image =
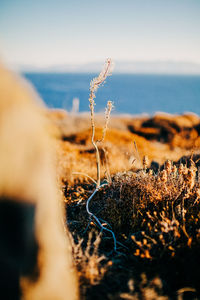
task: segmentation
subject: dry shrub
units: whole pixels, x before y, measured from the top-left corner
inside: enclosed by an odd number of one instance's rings
[[[95,285],[99,283],[107,270],[110,263],[109,263],[104,255],[99,255],[99,247],[101,240],[101,234],[98,235],[95,231],[89,231],[88,238],[85,247],[85,240],[79,238],[77,244],[74,240],[72,236],[71,238],[73,246],[73,254],[75,262],[78,272],[80,284],[86,284]]]
[[[115,234],[118,241],[124,245],[117,244],[117,252],[111,253],[113,249],[113,237],[105,232],[102,238],[100,249],[108,259],[112,259],[112,267],[99,273],[101,266],[101,255],[95,251],[93,255],[84,252],[83,241],[78,244],[79,249],[75,252],[80,253],[77,266],[83,279],[81,289],[87,288],[85,299],[92,299],[100,291],[99,299],[106,297],[111,300],[120,299],[168,299],[180,297],[199,295],[198,280],[199,272],[195,265],[199,263],[200,237],[200,189],[199,174],[197,168],[198,160],[195,164],[191,158],[187,165],[180,164],[176,165],[169,160],[165,162],[163,170],[156,173],[146,168],[146,157],[144,163],[144,169],[137,172],[130,171],[116,174],[112,178],[112,182],[97,193],[90,204],[90,209],[98,218],[106,220],[109,224],[104,224],[107,228],[111,228]],[[89,219],[84,205],[94,189],[96,185],[78,183],[69,191],[78,197],[78,203],[71,195],[71,201],[67,201],[69,215],[67,219],[76,220],[71,228],[79,234],[81,229],[90,225],[88,230],[98,227]],[[125,276],[127,280],[133,279],[129,284],[129,291],[124,286],[124,280]],[[93,293],[89,291],[95,282],[99,285],[99,290],[95,288]],[[123,282],[121,288],[115,290],[115,283],[121,284],[121,277]],[[113,284],[112,293],[107,286]],[[101,279],[96,281],[96,277]],[[101,291],[105,287],[105,292]],[[84,190],[86,195],[84,198]]]
[[[118,173],[112,177],[112,181],[109,186],[105,187],[95,195],[91,204],[91,210],[99,217],[108,221],[116,235],[121,239],[121,235],[125,236],[129,247],[134,249],[134,254],[143,258],[151,259],[161,257],[163,253],[167,253],[171,256],[175,255],[177,249],[181,247],[190,247],[199,245],[200,239],[200,223],[199,219],[200,197],[200,186],[198,170],[191,158],[188,166],[181,164],[177,166],[168,160],[164,165],[164,169],[156,174],[153,171],[146,168],[146,159],[144,159],[144,169],[137,172],[130,171],[126,172]],[[79,201],[86,201],[87,199],[82,196]]]
[[[174,257],[176,250],[180,247],[189,247],[200,245],[199,232],[200,224],[199,220],[200,196],[200,183],[198,179],[197,169],[195,165],[191,160],[191,167],[180,164],[179,168],[171,164],[171,162],[167,160],[164,170],[155,175],[151,170],[148,173],[143,170],[137,173],[130,172],[116,174],[107,193],[106,205],[106,209],[104,217],[111,223],[115,232],[122,232],[131,237],[135,248],[134,255],[149,259],[161,257],[164,251]]]
[[[128,285],[129,289],[129,293],[122,293],[119,295],[120,299],[129,300],[138,300],[142,298],[142,299],[147,300],[154,300],[156,299],[161,300],[165,300],[169,299],[168,296],[163,296],[162,293],[163,285],[160,279],[161,278],[156,277],[154,278],[149,282],[145,274],[143,272],[141,275],[141,281],[136,291],[134,284],[134,281],[131,279],[129,280]],[[111,298],[111,300],[113,300],[116,298]]]

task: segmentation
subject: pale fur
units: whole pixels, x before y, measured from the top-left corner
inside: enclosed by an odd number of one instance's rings
[[[0,64],[0,196],[7,196],[14,199],[36,203],[35,230],[40,249],[38,259],[40,274],[38,281],[33,283],[27,278],[21,279],[24,300],[73,300],[78,299],[78,286],[76,274],[73,266],[71,250],[71,246],[64,227],[65,221],[63,204],[61,198],[56,182],[56,175],[54,145],[53,138],[50,137],[48,123],[45,117],[45,109],[31,88],[17,76],[8,71]]]

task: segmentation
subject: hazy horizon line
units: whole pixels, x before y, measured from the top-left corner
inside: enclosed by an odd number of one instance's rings
[[[126,74],[130,73],[131,74],[183,74],[200,75],[200,63],[197,63],[189,61],[165,60],[130,60],[117,60],[114,62],[115,66],[114,69],[113,74],[125,73]],[[78,64],[72,63],[54,64],[45,66],[30,64],[20,64],[12,65],[11,68],[18,72],[22,72],[23,73],[28,72],[49,73],[53,72],[58,73],[98,73],[102,68],[104,62],[94,61],[95,62],[76,63]]]

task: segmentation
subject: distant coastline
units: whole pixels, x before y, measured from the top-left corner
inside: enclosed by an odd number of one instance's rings
[[[115,61],[115,67],[113,73],[116,74],[152,74],[175,75],[200,75],[200,63],[187,62],[167,61]],[[43,66],[19,65],[13,67],[18,71],[24,73],[24,72],[45,73],[99,73],[102,67],[102,62],[91,62],[93,63],[77,64],[67,64],[47,66]]]

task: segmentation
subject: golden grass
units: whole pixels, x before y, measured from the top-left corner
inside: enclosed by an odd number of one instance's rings
[[[99,147],[103,165],[101,172],[101,178],[105,178],[106,165],[105,154],[102,148],[107,152],[107,166],[112,174],[122,171],[135,170],[142,167],[142,162],[144,155],[148,156],[149,164],[153,161],[156,161],[160,164],[162,164],[168,159],[176,161],[185,155],[190,155],[192,147],[188,141],[184,141],[187,143],[187,150],[183,146],[183,139],[180,138],[181,142],[181,147],[176,146],[175,150],[171,145],[171,144],[148,140],[146,138],[130,132],[127,130],[118,130],[114,128],[110,128],[107,132],[103,145]],[[61,173],[60,174],[62,180],[72,182],[78,177],[71,174],[77,172],[85,173],[95,179],[96,177],[95,153],[91,143],[91,129],[87,129],[76,134],[65,135],[64,140],[58,140],[58,158]],[[102,129],[98,127],[96,130],[96,138],[101,139]],[[138,151],[135,148],[134,143],[136,143]]]

